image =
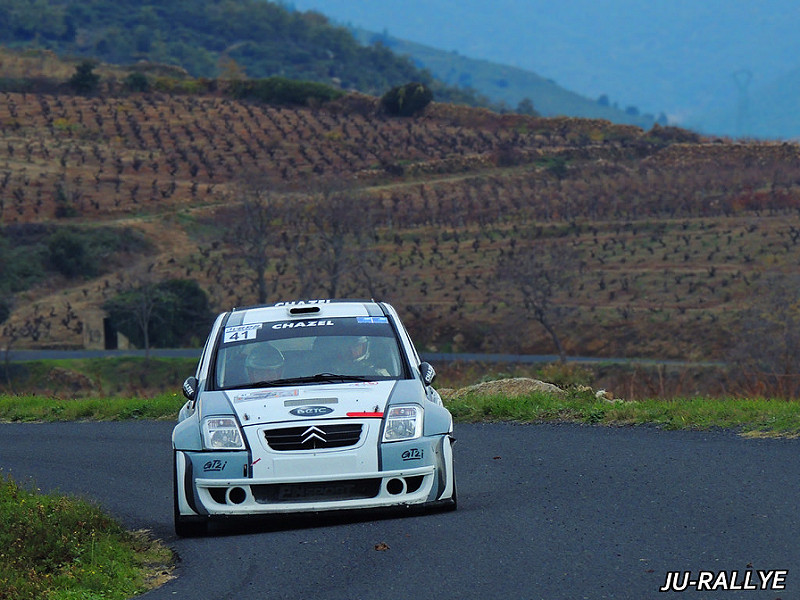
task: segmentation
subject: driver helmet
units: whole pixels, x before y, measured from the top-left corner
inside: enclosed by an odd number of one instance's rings
[[[252,382],[261,381],[269,381],[277,379],[281,377],[284,365],[284,357],[281,352],[271,345],[267,344],[262,344],[254,347],[248,355],[245,361],[245,366],[249,377]]]
[[[368,358],[369,352],[369,344],[367,336],[360,336],[350,339],[346,345],[346,357],[356,362],[364,361]]]

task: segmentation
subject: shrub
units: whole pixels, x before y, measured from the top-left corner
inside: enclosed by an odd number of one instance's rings
[[[16,224],[0,228],[0,294],[4,293],[10,295],[24,290],[45,277],[47,257],[46,239],[50,235],[47,226],[39,224]]]
[[[89,94],[95,92],[99,86],[100,76],[93,71],[97,64],[93,61],[89,60],[84,60],[76,67],[76,71],[69,80],[69,84],[78,94]]]
[[[124,80],[124,84],[126,89],[132,92],[146,92],[150,90],[150,83],[146,75],[137,71],[138,72],[133,72],[127,75]]]
[[[47,237],[47,261],[52,269],[68,277],[94,277],[107,270],[114,262],[114,253],[141,253],[149,249],[149,245],[145,239],[135,231],[130,229],[97,228],[84,230],[74,227],[61,227]]]
[[[231,81],[227,91],[236,99],[251,99],[270,104],[297,106],[306,106],[317,103],[326,102],[337,99],[344,95],[342,91],[327,85],[312,82],[300,81],[279,77],[272,77],[263,79]]]
[[[381,99],[381,105],[387,113],[397,116],[412,116],[417,114],[430,104],[433,99],[433,94],[429,88],[421,83],[414,82],[399,86],[394,87],[385,94]]]
[[[83,236],[75,231],[67,229],[60,229],[50,237],[48,242],[49,256],[49,262],[54,269],[65,276],[72,278],[80,275],[90,277],[97,274],[97,267],[95,259],[88,250],[86,241]]]
[[[55,212],[55,216],[60,219],[67,218],[73,218],[78,216],[79,212],[78,210],[71,201],[69,195],[62,185],[56,185],[55,203],[56,205]]]

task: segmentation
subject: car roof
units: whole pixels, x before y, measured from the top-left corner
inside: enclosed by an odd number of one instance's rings
[[[251,323],[280,322],[290,320],[308,320],[332,318],[369,316],[378,317],[384,317],[388,316],[379,303],[373,301],[355,300],[300,300],[277,302],[273,304],[253,306],[235,309],[230,313],[226,326],[246,325]]]

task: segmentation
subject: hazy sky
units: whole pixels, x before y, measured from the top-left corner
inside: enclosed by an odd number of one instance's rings
[[[289,0],[299,10],[313,9],[344,23],[447,50],[455,50],[464,55],[521,67],[553,80],[564,87],[593,99],[604,93],[621,106],[636,105],[641,111],[656,114],[663,112],[680,121],[724,103],[735,103],[739,90],[733,74],[745,68],[752,75],[751,88],[763,86],[800,64],[800,2],[793,0],[559,0],[305,0]]]

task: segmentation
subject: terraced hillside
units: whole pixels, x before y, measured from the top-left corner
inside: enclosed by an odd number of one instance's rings
[[[417,118],[393,118],[381,113],[374,98],[356,95],[314,108],[286,108],[234,101],[217,95],[141,94],[97,97],[4,93],[0,95],[0,219],[7,237],[46,226],[134,228],[152,242],[150,251],[131,255],[111,270],[93,277],[54,276],[17,295],[9,325],[48,324],[14,341],[15,347],[79,347],[102,344],[102,305],[108,298],[140,279],[193,278],[208,292],[215,310],[258,300],[252,250],[244,236],[257,215],[268,217],[263,227],[264,286],[269,298],[379,295],[397,306],[421,343],[431,350],[554,353],[554,330],[568,354],[717,360],[740,338],[745,309],[766,294],[760,285],[775,273],[791,274],[800,262],[800,149],[795,145],[709,140],[672,128],[641,129],[594,120],[533,118],[433,103]],[[545,306],[546,316],[538,322],[534,299]]]

